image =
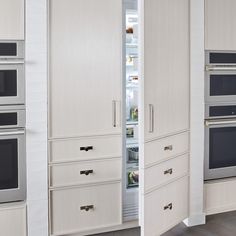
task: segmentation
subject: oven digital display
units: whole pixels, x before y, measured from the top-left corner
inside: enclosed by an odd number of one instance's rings
[[[210,53],[209,60],[211,64],[236,64],[236,53]]]
[[[17,43],[0,43],[0,54],[1,58],[3,56],[17,56]]]

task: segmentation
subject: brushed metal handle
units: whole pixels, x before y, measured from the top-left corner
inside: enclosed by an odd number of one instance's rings
[[[173,168],[169,169],[165,171],[164,170],[164,175],[170,174],[171,176],[173,173],[173,169],[171,169]]]
[[[236,69],[236,65],[224,65],[226,66],[222,65],[207,65],[206,67],[206,71],[235,71]]]
[[[153,133],[154,131],[154,106],[151,104],[149,104],[149,133]]]
[[[171,203],[169,204],[165,206],[164,205],[164,210],[169,210],[167,209],[172,210],[173,208],[173,204]]]
[[[84,147],[80,147],[80,151],[84,151],[88,152],[89,150],[93,150],[93,146],[88,146]]]
[[[172,151],[173,149],[173,145],[169,145],[165,147],[164,146],[164,151]]]
[[[217,121],[211,120],[213,121],[205,121],[205,125],[208,126],[213,125],[217,125],[232,124],[236,124],[236,120],[221,120]]]
[[[84,171],[80,171],[80,175],[84,175],[88,176],[88,175],[93,173],[95,171],[91,170],[82,170]]]
[[[116,102],[114,99],[112,102],[112,125],[113,127],[117,127],[117,123],[116,118],[117,114],[115,113],[117,113],[116,108]]]
[[[25,134],[25,130],[23,129],[19,129],[19,130],[5,131],[6,132],[2,131],[0,132],[0,136],[11,135],[20,135]]]
[[[87,211],[88,212],[90,210],[94,210],[94,205],[88,205],[86,206],[81,206],[80,209],[82,211]]]
[[[1,64],[6,65],[8,64],[11,65],[24,64],[26,62],[24,60],[16,59],[15,60],[11,59],[0,59],[0,66]]]

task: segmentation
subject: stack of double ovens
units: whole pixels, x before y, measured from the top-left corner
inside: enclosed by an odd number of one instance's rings
[[[206,118],[205,123],[205,180],[224,178],[236,176],[236,52],[224,51],[211,51],[206,53],[206,62],[205,85],[205,114]]]
[[[26,155],[25,132],[25,86],[24,63],[24,41],[0,41],[0,203],[7,202],[21,201],[26,199]]]

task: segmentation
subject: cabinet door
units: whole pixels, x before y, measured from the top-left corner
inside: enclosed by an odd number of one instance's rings
[[[144,7],[145,11],[144,28],[144,40],[145,42],[143,50],[144,53],[143,58],[144,72],[143,77],[146,79],[143,81],[144,95],[145,133],[145,139],[151,140],[187,130],[189,127],[189,81],[190,74],[189,67],[189,21],[188,0],[172,1],[174,0],[147,0]]]
[[[188,216],[188,177],[186,176],[179,180],[164,184],[159,188],[154,188],[149,191],[144,188],[145,184],[150,178],[155,180],[155,173],[149,173],[150,166],[147,161],[153,153],[157,153],[161,146],[159,144],[163,137],[169,137],[168,140],[172,140],[173,134],[184,133],[189,129],[189,84],[190,78],[189,53],[190,49],[189,30],[189,0],[140,0],[141,48],[141,98],[142,102],[141,107],[141,118],[140,167],[140,209],[142,236],[156,236],[161,234],[173,227]],[[156,155],[156,160],[153,160],[152,166],[159,166],[158,161],[163,160],[167,152],[174,154],[176,150],[172,143],[168,143],[162,147],[163,154],[159,152],[163,157]],[[183,139],[180,143],[187,143]],[[150,152],[150,143],[152,147],[152,152]],[[164,172],[161,174],[169,174]]]
[[[51,0],[50,3],[50,138],[61,138],[92,135],[103,135],[117,133],[121,133],[121,99],[122,65],[122,0]]]
[[[235,15],[236,9],[236,0],[205,0],[205,44],[207,50],[236,50],[236,13]]]
[[[23,40],[24,38],[24,8],[25,8],[24,4],[24,0],[0,0],[0,40]]]

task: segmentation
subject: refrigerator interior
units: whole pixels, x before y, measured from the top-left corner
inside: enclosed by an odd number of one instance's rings
[[[126,34],[125,39],[125,74],[125,94],[126,98],[125,109],[126,109],[125,114],[125,131],[124,156],[125,160],[124,171],[124,187],[123,185],[124,192],[123,215],[124,221],[128,221],[138,219],[138,201],[139,179],[139,152],[138,129],[138,114],[139,108],[138,99],[139,87],[138,64],[138,21],[137,0],[131,0],[126,2],[125,17],[125,30]]]

